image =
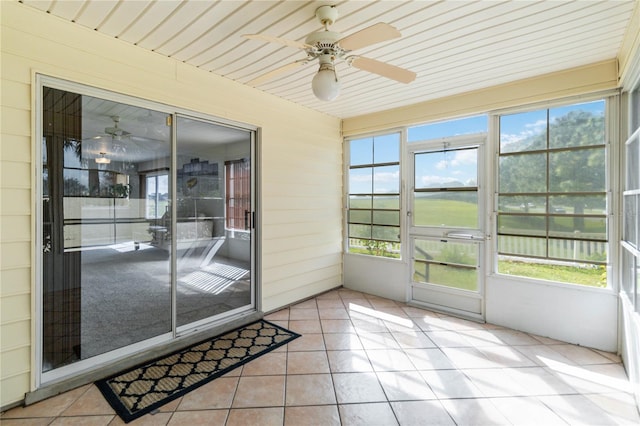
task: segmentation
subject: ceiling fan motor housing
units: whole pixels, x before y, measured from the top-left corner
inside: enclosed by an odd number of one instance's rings
[[[337,20],[338,16],[338,11],[336,7],[331,5],[325,5],[318,8],[315,13],[316,16],[322,24],[326,26],[331,25]]]

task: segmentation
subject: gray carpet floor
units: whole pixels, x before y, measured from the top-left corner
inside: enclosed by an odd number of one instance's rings
[[[83,251],[82,260],[81,358],[84,359],[154,337],[171,331],[171,308],[170,259],[168,251],[142,243],[136,251],[132,243],[106,248]],[[177,320],[178,326],[189,324],[251,303],[250,274],[248,264],[217,256],[207,260],[207,246],[182,251],[178,253]]]

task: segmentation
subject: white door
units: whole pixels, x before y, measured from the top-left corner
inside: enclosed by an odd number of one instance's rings
[[[482,169],[486,134],[427,141],[410,147],[409,156],[410,191],[407,200],[407,226],[409,237],[410,263],[410,301],[415,304],[475,319],[483,320],[483,273],[482,269],[485,247],[484,241],[483,216],[486,196],[481,178],[484,174]]]

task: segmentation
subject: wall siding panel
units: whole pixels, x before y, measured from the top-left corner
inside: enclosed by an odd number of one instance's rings
[[[342,147],[340,120],[274,97],[263,92],[64,21],[14,2],[0,2],[1,81],[4,92],[0,98],[2,148],[0,152],[2,198],[1,225],[16,228],[1,234],[0,305],[3,309],[3,318],[0,324],[2,371],[0,407],[19,402],[33,387],[31,359],[31,333],[32,275],[37,276],[32,260],[33,242],[32,191],[34,166],[31,162],[36,141],[32,139],[32,83],[36,72],[55,77],[159,102],[229,120],[251,124],[261,128],[261,184],[263,195],[259,216],[263,230],[262,277],[263,308],[271,310],[341,285],[341,223]],[[286,259],[287,252],[301,254]],[[312,235],[304,234],[303,229],[313,230]],[[294,225],[288,229],[284,225],[293,221]]]

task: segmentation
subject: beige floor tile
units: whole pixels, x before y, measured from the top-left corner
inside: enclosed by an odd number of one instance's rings
[[[325,350],[325,347],[323,335],[320,333],[309,333],[305,334],[289,343],[287,346],[288,352],[309,351],[321,351]]]
[[[391,406],[400,424],[404,426],[416,425],[425,425],[425,419],[428,419],[428,424],[437,425],[455,425],[454,421],[439,401],[435,400],[431,401],[403,401],[391,402]]]
[[[91,385],[88,390],[69,406],[61,415],[66,416],[100,415],[111,415],[116,414],[97,387],[93,385]]]
[[[533,336],[526,333],[514,330],[504,329],[498,330],[492,330],[491,333],[495,336],[502,342],[506,345],[538,345],[542,342],[538,340],[533,337]]]
[[[479,349],[472,347],[447,347],[441,348],[442,352],[446,355],[457,368],[465,369],[472,368],[495,368],[499,366],[496,363],[488,359]]]
[[[305,308],[297,309],[292,308],[290,314],[289,320],[319,320],[319,315],[317,308],[309,309]]]
[[[172,412],[176,410],[180,404],[183,398],[184,397],[181,397],[169,402],[158,408],[158,412]]]
[[[345,305],[343,303],[341,298],[337,298],[333,299],[318,299],[317,301],[317,305],[319,310],[326,309],[345,309]]]
[[[178,411],[186,411],[216,409],[230,408],[234,397],[239,379],[238,377],[220,377],[184,395],[181,402],[177,408]]]
[[[89,389],[92,385],[86,385],[36,403],[26,407],[16,407],[2,414],[2,420],[12,418],[46,417],[54,417],[59,415]]]
[[[257,408],[235,409],[230,410],[226,426],[282,426],[284,418],[284,407],[269,407],[267,408]]]
[[[391,333],[377,333],[363,332],[358,334],[361,342],[364,349],[389,349],[394,348],[399,349],[400,347],[396,341]]]
[[[375,373],[337,373],[332,375],[337,399],[340,404],[375,402],[387,401],[386,397],[380,385]]]
[[[359,404],[339,405],[339,411],[343,426],[386,426],[399,425],[390,406],[386,401],[382,403],[367,403]]]
[[[323,333],[327,334],[330,333],[350,333],[355,332],[355,330],[351,320],[345,319],[321,319],[322,329]]]
[[[286,374],[286,362],[287,356],[286,352],[277,352],[273,352],[267,353],[249,362],[243,366],[242,376],[269,375],[281,375]]]
[[[311,333],[322,333],[321,325],[319,320],[291,320],[288,325],[288,329],[295,332],[300,334]]]
[[[466,339],[464,335],[460,333],[455,331],[442,330],[440,331],[427,331],[426,334],[437,346],[442,348],[459,347],[473,347],[472,343]]]
[[[346,297],[342,296],[343,305],[351,314],[351,310],[357,310],[360,308],[369,308],[369,309],[373,308],[370,302],[366,298],[362,297]]]
[[[419,372],[415,371],[398,371],[396,372],[378,372],[377,375],[380,382],[389,401],[412,400],[424,400],[435,399],[436,396]]]
[[[583,395],[558,395],[556,396],[541,396],[537,398],[566,422],[571,425],[580,424],[585,424],[585,419],[588,419],[588,423],[595,425],[613,425],[621,423],[620,419],[610,415],[597,405]]]
[[[421,308],[410,306],[401,306],[401,308],[409,317],[414,318],[423,318],[428,317],[435,318],[438,316],[434,312]]]
[[[510,374],[504,369],[470,369],[464,370],[464,373],[471,381],[482,393],[486,397],[505,397],[527,395],[529,391],[520,383],[514,380],[514,376]]]
[[[331,371],[335,373],[356,372],[372,372],[373,368],[365,351],[363,350],[352,350],[348,351],[327,351],[327,354]]]
[[[440,401],[457,425],[483,425],[506,426],[511,424],[497,409],[492,403],[490,399],[449,399]]]
[[[37,418],[22,418],[8,419],[2,418],[0,421],[1,426],[47,426],[56,418],[52,417],[39,417]]]
[[[510,375],[513,379],[513,381],[517,383],[527,391],[521,395],[525,396],[530,395],[552,395],[575,394],[578,392],[564,380],[543,367],[527,367],[523,368],[515,368],[503,369],[503,371]]]
[[[207,410],[203,411],[183,411],[174,413],[169,422],[168,425],[173,426],[185,426],[183,425],[196,426],[204,425],[211,426],[224,426],[229,412],[229,410]]]
[[[282,406],[284,403],[284,394],[285,376],[246,376],[240,378],[232,406],[235,408],[254,407],[277,406]]]
[[[536,363],[513,347],[507,346],[490,346],[486,347],[475,347],[481,353],[491,362],[497,367],[503,367],[507,368],[514,367],[532,367],[536,366]]]
[[[284,425],[287,426],[300,426],[304,425],[313,426],[340,426],[341,424],[338,409],[336,405],[326,405],[324,406],[286,407]]]
[[[341,307],[335,308],[322,308],[318,309],[320,319],[350,319],[349,315],[345,308]]]
[[[315,351],[313,352],[289,352],[287,360],[287,374],[321,374],[330,372],[326,351]]]
[[[289,321],[287,320],[268,320],[272,323],[281,327],[288,329],[289,327]]]
[[[402,350],[396,349],[373,349],[366,351],[370,361],[375,371],[399,371],[416,370],[416,368],[407,355]]]
[[[411,361],[417,370],[451,369],[455,367],[447,356],[439,348],[423,348],[421,349],[405,349],[404,351]]]
[[[325,345],[327,350],[359,350],[363,349],[359,336],[355,333],[329,333],[324,335],[324,339]]]
[[[288,321],[289,319],[290,310],[287,307],[286,309],[282,309],[278,311],[265,315],[264,319],[269,321],[278,320],[284,320]]]
[[[581,393],[590,394],[588,393],[632,392],[632,388],[622,365],[618,364],[588,365],[576,366],[555,364],[545,368],[556,376]]]
[[[558,352],[553,350],[552,346],[542,345],[533,345],[529,346],[518,346],[513,348],[515,349],[524,355],[537,365],[541,366],[564,365],[575,365],[575,363]]]
[[[285,401],[287,406],[336,404],[336,399],[331,374],[307,374],[305,375],[288,375],[286,383],[286,396]]]
[[[467,398],[478,398],[484,396],[480,391],[462,371],[458,370],[452,370],[442,369],[440,370],[430,370],[420,371],[420,373],[435,394],[440,399]]]
[[[119,426],[127,424],[127,425],[132,426],[162,426],[168,424],[173,415],[173,412],[161,412],[153,414],[147,414],[132,421],[128,423],[125,423],[120,417],[116,416],[114,418],[109,424],[109,426]]]
[[[317,305],[316,300],[315,298],[307,300],[306,300],[291,306],[290,309],[317,309]]]
[[[615,419],[620,424],[627,424],[636,425],[640,424],[640,414],[639,409],[633,396],[627,393],[613,392],[615,393],[597,394],[585,394],[584,396],[604,411],[611,417]]]
[[[111,415],[98,415],[94,416],[61,417],[57,417],[51,424],[51,426],[100,426],[107,425],[113,420],[115,416]]]
[[[386,333],[390,331],[386,326],[383,320],[376,318],[370,318],[366,319],[358,318],[352,318],[353,327],[357,333]]]
[[[556,414],[536,397],[507,397],[505,398],[493,398],[492,402],[500,412],[503,415],[514,425],[527,425],[536,426],[540,425],[551,426],[551,425],[566,426],[566,422]]]
[[[317,301],[329,299],[340,299],[340,294],[338,289],[334,289],[321,294],[315,297]]]
[[[420,328],[412,319],[408,317],[404,318],[397,317],[392,319],[382,319],[386,327],[390,332],[394,333],[398,332],[402,333],[421,332],[423,331]]]
[[[419,330],[415,331],[414,330],[408,331],[405,330],[401,332],[397,331],[393,331],[392,334],[394,338],[398,343],[401,348],[436,348],[437,346],[434,342],[429,339],[425,333]]]
[[[553,350],[570,359],[575,363],[579,365],[596,364],[607,364],[612,362],[609,359],[601,355],[597,352],[589,348],[567,344],[561,344],[559,345],[550,345],[549,347]]]

